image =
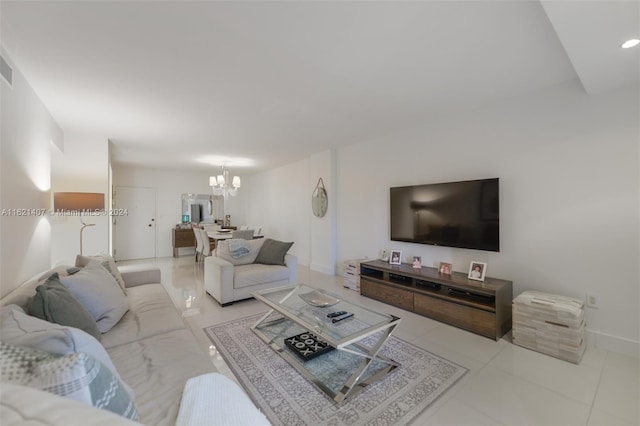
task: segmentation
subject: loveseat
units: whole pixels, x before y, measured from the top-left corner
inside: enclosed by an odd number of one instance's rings
[[[251,293],[292,283],[297,282],[297,256],[287,253],[292,244],[264,238],[249,240],[237,240],[233,239],[220,241],[211,256],[204,259],[204,290],[223,306],[228,305],[236,301],[251,298]]]
[[[232,381],[217,373],[205,349],[199,344],[161,284],[161,275],[159,269],[119,271],[111,259],[101,259],[101,265],[94,260],[78,257],[77,264],[83,267],[60,266],[28,281],[2,299],[0,330],[0,345],[3,350],[3,381],[0,385],[0,424],[132,424],[131,419],[147,425],[202,424],[202,415],[214,424],[269,424],[240,388]],[[127,310],[109,330],[96,337],[78,328],[56,324],[26,314],[38,306],[35,288],[44,282],[53,289],[56,281],[65,282],[69,277],[98,270],[101,266],[112,275],[114,286],[109,291],[120,291],[124,294]],[[108,373],[111,387],[109,391],[114,399],[131,397],[131,403],[124,413],[113,414],[114,410],[106,411],[32,387],[16,382],[7,369],[7,351],[37,351],[38,356],[46,352],[57,354],[54,358],[80,357],[99,361],[99,374]],[[102,319],[111,315],[107,313],[96,322],[99,327],[104,327]],[[199,400],[199,395],[208,397],[206,401]]]

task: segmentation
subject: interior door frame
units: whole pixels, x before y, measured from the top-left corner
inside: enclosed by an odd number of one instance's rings
[[[153,220],[154,224],[153,239],[154,239],[153,250],[153,256],[148,258],[157,258],[158,231],[157,220],[158,205],[157,204],[157,188],[153,187],[122,185],[114,185],[112,194],[113,198],[113,211],[119,211],[118,200],[118,191],[120,188],[152,190],[154,195],[153,210],[154,208],[154,216]],[[118,216],[114,215],[111,222],[113,241],[112,256],[115,261],[122,260],[118,258],[117,250],[116,250],[118,243],[117,241],[118,237],[116,230]]]

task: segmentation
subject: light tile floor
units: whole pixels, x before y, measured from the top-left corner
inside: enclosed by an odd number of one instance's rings
[[[640,366],[637,358],[593,348],[588,349],[579,366],[513,345],[509,336],[497,342],[361,296],[356,292],[343,287],[341,277],[323,274],[299,266],[299,281],[315,287],[327,289],[347,300],[401,317],[403,320],[394,335],[470,369],[468,373],[453,388],[438,399],[412,423],[419,425],[638,425],[640,400]],[[203,327],[266,311],[265,306],[256,300],[244,301],[222,308],[203,290],[203,264],[196,264],[192,255],[178,258],[160,258],[152,260],[122,262],[126,264],[152,265],[161,269],[163,283],[168,292],[219,371],[235,380],[232,373],[203,332]]]

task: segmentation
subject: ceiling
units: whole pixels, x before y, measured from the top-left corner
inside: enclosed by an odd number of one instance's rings
[[[0,33],[3,46],[65,132],[86,133],[108,137],[114,149],[113,162],[174,169],[207,170],[225,163],[237,173],[252,173],[296,161],[316,152],[364,141],[578,78],[587,93],[594,94],[627,85],[637,91],[639,48],[623,50],[618,45],[640,33],[638,1],[481,1],[366,2],[176,1],[125,1],[44,2],[0,1]]]

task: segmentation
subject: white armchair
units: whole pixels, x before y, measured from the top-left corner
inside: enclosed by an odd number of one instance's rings
[[[246,240],[249,247],[249,254],[239,258],[233,258],[229,252],[228,241],[220,241],[216,247],[215,254],[205,259],[204,272],[204,283],[205,291],[211,295],[222,306],[228,305],[234,302],[252,297],[250,293],[297,282],[297,256],[287,253],[284,258],[285,265],[278,265],[254,263],[265,239]]]

